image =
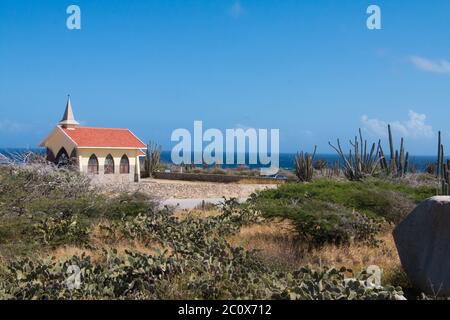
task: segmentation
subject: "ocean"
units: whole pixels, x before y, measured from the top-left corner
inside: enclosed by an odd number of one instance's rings
[[[9,158],[14,158],[15,156],[23,154],[30,151],[41,154],[45,155],[45,148],[33,148],[29,149],[23,148],[0,148],[0,154],[1,154]],[[436,156],[410,156],[410,164],[416,168],[416,171],[424,171],[428,163],[436,163]],[[294,168],[293,166],[295,155],[294,153],[281,153],[279,157],[279,164],[280,168],[289,170]],[[342,162],[337,154],[316,154],[315,161],[320,159],[326,161],[328,165],[332,166],[338,161]],[[171,164],[171,151],[162,151],[161,156],[161,161],[165,163]],[[251,168],[260,168],[265,166],[258,164],[245,164]],[[235,167],[238,165],[223,165],[224,168],[230,168]],[[248,163],[248,153],[246,156],[246,160]]]

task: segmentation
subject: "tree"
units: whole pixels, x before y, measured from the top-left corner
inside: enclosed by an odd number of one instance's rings
[[[160,164],[160,158],[162,146],[152,141],[150,141],[147,145],[147,147],[144,165],[146,177],[153,177],[154,174],[158,168]]]

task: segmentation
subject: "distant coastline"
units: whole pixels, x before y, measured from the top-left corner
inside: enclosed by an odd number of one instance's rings
[[[415,167],[417,171],[421,172],[425,170],[427,164],[434,163],[437,161],[436,156],[420,155],[414,156],[410,156],[410,163]],[[45,148],[0,148],[0,153],[7,157],[12,157],[13,155],[22,154],[31,151],[36,153],[45,154]],[[280,168],[289,170],[293,168],[293,164],[295,153],[280,153]],[[316,154],[315,160],[325,160],[329,166],[335,165],[340,159],[337,154]],[[165,163],[171,164],[171,151],[161,151],[161,161]],[[254,169],[263,167],[263,165],[251,165],[245,164],[250,168]],[[223,165],[222,168],[230,168],[237,167],[237,165]]]

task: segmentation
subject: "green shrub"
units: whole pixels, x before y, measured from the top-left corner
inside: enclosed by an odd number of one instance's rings
[[[398,183],[373,179],[367,179],[362,182],[344,182],[322,179],[306,184],[299,184],[289,183],[281,185],[276,189],[268,189],[258,192],[251,197],[250,202],[266,217],[280,217],[292,220],[296,228],[297,234],[301,240],[314,246],[321,245],[328,243],[343,244],[351,242],[366,243],[373,245],[377,245],[376,236],[381,229],[383,222],[398,223],[415,207],[415,202],[424,200],[435,192],[433,188],[424,187],[414,188]]]
[[[378,243],[376,236],[381,229],[382,224],[364,215],[339,205],[318,200],[310,199],[302,199],[304,200],[291,202],[286,201],[258,200],[256,207],[263,212],[265,217],[281,217],[291,219],[295,227],[299,240],[312,246],[320,246],[328,243],[341,245],[352,242],[376,246]]]
[[[290,183],[281,185],[276,189],[271,189],[262,191],[253,196],[253,202],[257,203],[263,200],[269,200],[282,208],[287,203],[297,203],[302,207],[302,200],[307,199],[319,200],[316,203],[326,202],[342,206],[351,210],[355,210],[368,216],[375,219],[382,218],[390,222],[397,223],[404,217],[415,207],[415,203],[422,201],[435,194],[435,190],[430,187],[423,187],[413,188],[400,183],[394,183],[381,180],[369,179],[362,182],[342,182],[324,179],[321,179],[308,184],[294,184]],[[284,216],[283,210],[280,210],[279,216]],[[314,208],[311,208],[310,214],[314,212]]]
[[[141,214],[147,214],[154,211],[157,205],[158,204],[147,195],[139,192],[133,193],[123,193],[116,197],[105,199],[97,209],[101,211],[101,215],[110,219],[119,219],[123,217],[135,217]]]

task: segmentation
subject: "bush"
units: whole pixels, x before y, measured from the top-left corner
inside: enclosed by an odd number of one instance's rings
[[[321,179],[308,184],[297,184],[289,183],[281,185],[276,189],[269,189],[258,192],[251,197],[250,201],[266,218],[280,217],[292,220],[295,226],[298,237],[303,241],[313,246],[319,246],[327,243],[344,244],[351,242],[358,242],[377,245],[376,236],[381,229],[384,222],[397,223],[402,219],[414,208],[416,199],[419,201],[434,193],[434,189],[427,187],[412,188],[402,184],[398,184],[374,179],[361,182],[343,182]]]
[[[361,182],[342,182],[324,179],[321,179],[309,184],[284,184],[275,189],[266,190],[256,193],[253,197],[255,204],[263,200],[271,200],[274,206],[279,206],[281,210],[286,203],[297,203],[302,207],[302,200],[307,199],[319,200],[316,204],[323,202],[340,205],[350,210],[355,210],[374,219],[385,219],[390,222],[397,223],[404,217],[415,207],[415,203],[420,202],[435,194],[435,189],[431,187],[409,187],[403,184],[374,179]],[[284,216],[283,211],[279,210],[278,216]],[[315,211],[314,207],[310,207],[310,213]],[[270,214],[273,215],[275,211]]]
[[[88,197],[96,191],[90,184],[89,178],[77,172],[49,165],[41,164],[30,164],[26,165],[16,165],[0,166],[0,215],[5,214],[14,214],[18,215],[31,213],[34,209],[33,206],[38,202],[44,202],[47,198],[48,205],[55,201],[79,199],[81,197]]]
[[[133,193],[123,193],[118,196],[102,201],[99,209],[101,210],[101,215],[110,219],[120,219],[123,217],[136,217],[141,214],[147,214],[154,211],[157,207],[157,203],[147,195],[139,192]]]
[[[258,201],[257,208],[263,212],[266,217],[284,217],[292,220],[299,240],[312,246],[321,246],[325,244],[334,244],[341,245],[353,242],[375,246],[379,244],[375,237],[381,229],[381,223],[373,220],[364,215],[348,209],[342,206],[318,200],[304,199],[300,202],[284,202],[262,201]]]

